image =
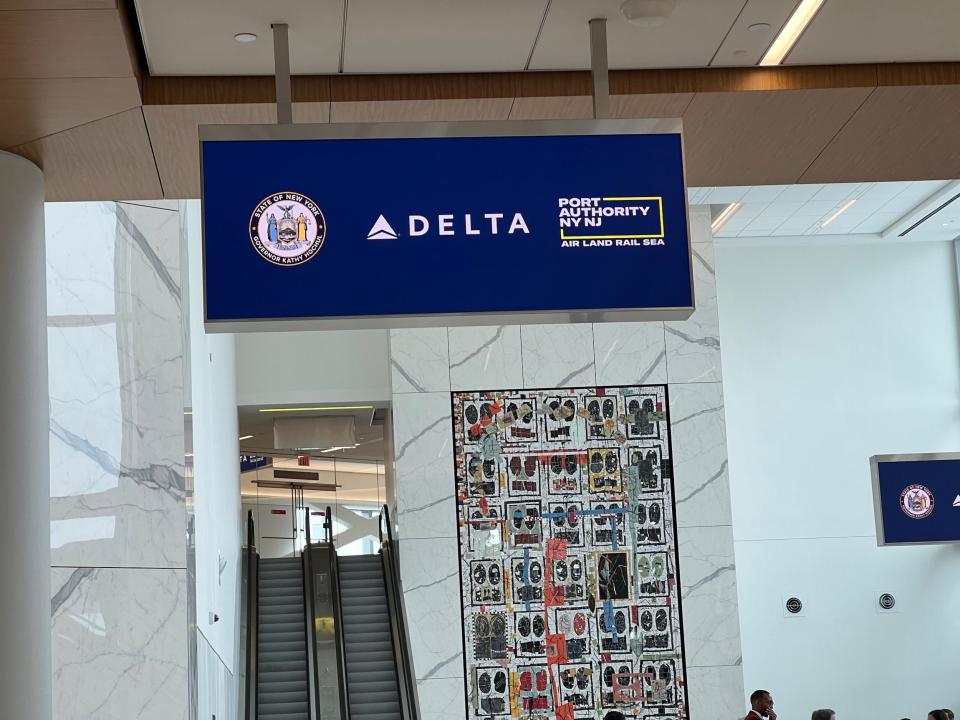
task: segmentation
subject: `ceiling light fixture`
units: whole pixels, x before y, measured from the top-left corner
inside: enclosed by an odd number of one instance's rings
[[[783,61],[826,0],[802,0],[781,30],[759,63],[762,66],[780,65]]]
[[[742,203],[736,202],[730,204],[711,222],[711,230],[715,235],[737,211],[742,207]]]
[[[234,38],[237,42],[244,43],[251,43],[257,40],[257,35],[252,33],[241,32],[236,34]]]
[[[357,406],[335,406],[313,407],[279,408],[260,408],[258,412],[265,413],[301,412],[336,411],[349,411],[373,409],[373,406],[365,405],[359,405]]]
[[[855,198],[848,201],[820,225],[821,229],[825,228],[856,203],[856,199]]]
[[[325,449],[320,451],[322,453],[328,453],[342,450],[353,449],[359,446],[355,444],[351,446],[338,446]]]
[[[672,14],[676,5],[676,0],[624,0],[620,7],[621,13],[629,23],[635,26],[649,28],[660,26],[666,22]]]
[[[240,437],[239,436],[239,441],[247,440],[250,439],[254,438],[254,435],[245,435]]]

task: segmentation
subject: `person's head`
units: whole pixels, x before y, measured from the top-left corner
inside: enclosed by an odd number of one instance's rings
[[[941,709],[931,710],[928,714],[928,720],[950,720],[949,716],[945,710]]]
[[[947,714],[948,720],[955,720],[955,715],[953,711],[951,709],[947,708],[943,708],[943,712]]]
[[[612,710],[607,712],[604,716],[603,720],[626,720],[625,715],[621,712],[616,710]]]
[[[765,690],[756,690],[750,695],[751,708],[762,716],[767,717],[772,710],[774,705],[773,699],[769,691]]]
[[[811,720],[836,720],[836,714],[834,710],[825,708],[813,711]]]

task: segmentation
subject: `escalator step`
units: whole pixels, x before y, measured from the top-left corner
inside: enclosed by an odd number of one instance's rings
[[[359,705],[350,704],[350,712],[351,718],[355,718],[362,717],[366,720],[399,720],[400,716],[400,706],[398,701],[391,703],[379,703],[367,705],[363,704]]]
[[[264,643],[275,642],[298,642],[303,644],[307,641],[303,624],[298,625],[285,626],[275,626],[268,632],[260,632],[260,638],[261,648]]]
[[[399,708],[399,698],[396,688],[390,688],[380,691],[363,692],[355,695],[354,687],[350,685],[349,690],[352,698],[356,696],[357,700],[351,700],[351,710],[354,708],[361,708],[374,706],[395,705]]]
[[[271,717],[277,715],[303,713],[303,717],[307,718],[308,706],[307,699],[300,700],[302,701],[284,702],[276,702],[268,704],[270,705],[258,703],[258,717]]]
[[[302,627],[305,621],[303,613],[294,613],[272,612],[260,618],[261,633],[265,630],[273,633],[273,629],[285,625],[292,627]]]
[[[358,698],[367,698],[378,693],[392,693],[396,695],[398,687],[395,679],[376,681],[371,681],[365,677],[360,681],[355,681],[349,685],[351,694]]]
[[[348,657],[346,660],[348,678],[356,676],[364,676],[369,673],[373,674],[386,672],[395,673],[395,668],[391,655],[391,659],[378,659],[352,660]]]
[[[283,674],[303,672],[305,665],[305,660],[301,655],[294,660],[278,659],[260,660],[258,664],[258,674],[263,675],[269,673]]]
[[[260,682],[260,687],[258,691],[261,695],[265,692],[272,693],[288,693],[297,692],[306,693],[308,690],[308,685],[305,678],[301,680],[288,680],[274,679],[266,683]]]
[[[258,689],[258,694],[257,699],[259,707],[272,707],[293,704],[306,704],[307,688],[300,688],[290,691],[277,690],[271,687]]]
[[[367,683],[392,683],[395,687],[397,682],[395,669],[391,666],[389,668],[375,669],[372,667],[359,672],[354,672],[354,677],[359,679],[354,682]]]
[[[343,625],[345,633],[351,635],[355,633],[376,633],[390,637],[391,633],[391,626],[388,619],[378,620],[369,620],[365,619],[357,620],[353,618],[345,618]]]
[[[307,680],[307,673],[304,665],[294,670],[284,671],[262,670],[258,672],[258,686],[291,683],[298,683],[303,684],[306,688]]]

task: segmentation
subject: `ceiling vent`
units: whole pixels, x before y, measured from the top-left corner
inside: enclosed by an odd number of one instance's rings
[[[353,416],[338,417],[277,418],[274,422],[274,449],[319,450],[334,448],[353,448],[356,444],[355,420]]]

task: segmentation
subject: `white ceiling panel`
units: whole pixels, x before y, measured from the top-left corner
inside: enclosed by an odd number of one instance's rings
[[[917,214],[912,223],[927,211],[922,204],[933,202],[948,184],[945,180],[915,182],[840,183],[836,184],[715,188],[690,188],[690,196],[693,203],[725,204],[731,202],[741,202],[741,207],[718,231],[717,238],[880,233],[902,218]],[[821,225],[851,200],[856,200],[824,229]],[[935,223],[930,223],[930,229],[953,220],[945,215]],[[956,232],[960,234],[960,203],[958,203]],[[949,232],[953,226],[946,224],[944,232]]]
[[[351,73],[385,73],[517,71],[524,69],[538,32],[546,6],[546,0],[481,0],[353,0],[348,7],[344,71]]]
[[[288,23],[292,74],[325,74],[338,72],[344,0],[274,0],[270,3],[259,0],[135,0],[150,72],[154,75],[272,75],[274,71],[271,23]],[[239,33],[252,33],[258,36],[256,42],[238,43],[233,37]]]
[[[951,61],[960,60],[960,44],[957,40],[960,26],[960,2],[956,0],[827,0],[815,18],[786,59],[786,63],[799,65],[886,62]]]
[[[742,66],[757,65],[781,28],[789,18],[800,0],[748,0],[714,57],[711,66]]]
[[[620,13],[620,0],[553,0],[532,58],[531,69],[540,70],[586,69],[590,66],[588,21],[592,18],[603,17],[608,19],[607,27],[609,64],[612,69],[667,67],[705,67],[709,64],[744,5],[744,0],[679,0],[671,17],[658,27],[647,28],[630,25]]]

